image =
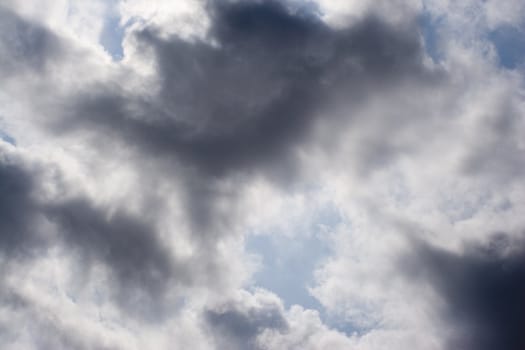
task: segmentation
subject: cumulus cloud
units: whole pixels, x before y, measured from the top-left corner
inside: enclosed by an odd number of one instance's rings
[[[523,74],[516,54],[510,66],[496,32],[504,27],[518,30],[523,13],[490,1],[457,4],[445,1],[186,1],[182,2],[129,0],[90,3],[33,1],[23,3],[5,0],[0,7],[0,136],[0,169],[0,267],[2,271],[0,302],[0,344],[6,348],[137,349],[141,348],[252,349],[375,349],[520,348],[523,342],[518,328],[525,314],[518,296],[521,292],[523,210],[525,206],[523,124]],[[285,247],[264,252],[264,234],[275,245],[301,241],[304,252]],[[122,47],[121,57],[107,48],[105,42]],[[262,285],[257,269],[275,282]],[[305,293],[319,302],[304,306]],[[491,239],[493,232],[507,232]]]
[[[205,315],[206,321],[215,336],[218,347],[222,347],[234,349],[258,349],[257,338],[262,332],[269,331],[275,331],[282,332],[287,330],[288,326],[284,314],[283,306],[276,296],[258,292],[255,296],[247,293],[242,294],[240,300],[234,300],[207,311]]]
[[[119,294],[129,295],[127,303],[147,303],[159,298],[176,270],[170,254],[162,244],[155,232],[155,226],[145,220],[123,212],[109,213],[98,207],[87,198],[60,200],[45,200],[37,185],[44,177],[33,172],[22,164],[15,151],[9,152],[3,149],[1,169],[2,185],[2,206],[4,214],[0,223],[2,230],[2,248],[9,261],[13,259],[32,259],[36,253],[43,254],[54,246],[62,243],[78,255],[79,263],[87,270],[83,271],[89,276],[89,266],[101,262],[107,265],[114,275]],[[176,277],[182,282],[188,279],[181,274]],[[141,299],[141,291],[146,291],[145,295]]]
[[[355,347],[355,342],[346,337],[343,333],[330,329],[323,324],[317,311],[305,309],[297,305],[288,310],[284,309],[282,303],[276,295],[260,290],[256,290],[251,293],[247,292],[242,292],[232,299],[223,302],[206,311],[205,318],[208,326],[211,330],[218,348],[226,347],[236,349],[316,349],[329,347],[340,348],[350,348]]]
[[[97,86],[92,88],[103,91],[88,91],[73,97],[72,114],[57,122],[56,128],[62,132],[77,128],[92,130],[122,139],[146,152],[173,157],[212,176],[219,176],[226,172],[263,165],[277,167],[284,161],[290,161],[287,156],[312,127],[316,118],[330,116],[329,106],[337,102],[336,98],[342,95],[356,104],[368,90],[392,84],[399,79],[424,78],[426,73],[422,60],[422,46],[414,27],[397,28],[372,17],[368,17],[349,29],[335,31],[312,15],[292,14],[281,2],[242,2],[210,5],[212,23],[206,40],[187,41],[175,36],[165,39],[153,29],[147,28],[133,33],[138,45],[145,50],[151,50],[157,69],[158,92],[154,97],[135,96]]]

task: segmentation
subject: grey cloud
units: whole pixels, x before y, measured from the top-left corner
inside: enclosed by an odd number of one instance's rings
[[[165,38],[152,26],[131,34],[141,51],[152,51],[160,87],[159,93],[149,97],[134,95],[112,84],[101,84],[86,87],[84,92],[75,95],[56,113],[62,116],[49,124],[54,133],[92,137],[92,144],[103,152],[111,152],[115,143],[135,151],[139,165],[146,159],[172,165],[175,171],[169,174],[182,183],[188,216],[195,233],[209,237],[210,230],[228,232],[228,221],[233,222],[234,211],[225,219],[216,207],[217,198],[224,198],[215,185],[223,179],[238,179],[240,189],[245,178],[254,175],[266,176],[276,183],[288,185],[298,178],[302,166],[296,152],[304,145],[313,142],[312,133],[318,123],[331,122],[334,134],[351,120],[353,111],[366,102],[369,94],[395,87],[396,83],[407,80],[431,81],[435,78],[423,65],[424,52],[416,21],[408,19],[406,27],[394,27],[374,17],[366,18],[352,27],[341,29],[329,28],[316,14],[306,11],[295,11],[278,1],[208,2],[211,25],[206,40],[184,40],[176,36]],[[344,118],[336,117],[333,108],[345,104]],[[235,203],[235,193],[230,193],[228,199]]]
[[[449,342],[449,347],[470,350],[506,349],[511,350],[523,349],[525,345],[525,336],[522,328],[525,323],[525,302],[523,296],[525,292],[525,246],[523,240],[517,240],[505,234],[497,234],[486,244],[467,244],[463,253],[457,254],[421,243],[417,245],[418,261],[411,261],[410,270],[415,271],[422,281],[428,281],[445,303],[444,314],[451,329],[458,330]]]
[[[96,207],[86,199],[76,199],[54,204],[48,204],[45,209],[45,215],[58,226],[64,241],[73,251],[78,253],[82,265],[88,267],[98,262],[103,262],[110,268],[115,279],[113,283],[116,293],[116,299],[127,312],[151,319],[162,317],[169,309],[164,303],[168,286],[173,287],[174,281],[179,285],[187,285],[191,283],[191,276],[189,271],[176,263],[174,258],[158,236],[154,223],[148,221],[144,218],[139,218],[121,211],[109,214],[105,211]],[[85,272],[89,275],[89,270]]]
[[[219,348],[255,350],[261,348],[257,342],[257,336],[266,330],[272,330],[285,333],[288,329],[288,324],[286,320],[281,307],[276,304],[268,304],[253,306],[246,306],[241,303],[231,303],[230,305],[226,305],[219,309],[215,310],[208,310],[205,314],[205,318],[206,322],[210,328]]]
[[[89,278],[90,267],[97,263],[102,263],[108,267],[113,277],[114,298],[127,313],[154,320],[169,311],[165,296],[169,286],[191,284],[192,280],[188,267],[176,261],[158,236],[155,225],[144,218],[138,218],[119,209],[110,215],[107,210],[98,207],[85,198],[71,199],[52,202],[45,202],[35,196],[35,183],[40,180],[39,174],[35,173],[7,157],[0,162],[0,209],[2,213],[0,220],[0,251],[6,263],[16,260],[27,261],[36,255],[45,253],[51,246],[62,245],[69,249],[85,272],[80,278]]]
[[[0,5],[0,76],[4,79],[17,76],[22,73],[43,73],[53,61],[59,58],[65,51],[60,38],[44,27],[34,23],[21,17],[4,6]]]
[[[252,294],[244,294],[242,298],[232,300],[204,311],[204,319],[206,328],[214,340],[215,348],[220,349],[244,350],[303,349],[346,349],[353,348],[352,342],[341,333],[331,330],[322,323],[317,313],[312,310],[305,310],[296,305],[286,312],[276,296],[262,292],[256,292]]]
[[[101,157],[113,156],[113,141],[135,151],[137,158],[137,170],[143,177],[154,177],[157,170],[141,167],[152,159],[171,164],[175,170],[169,177],[175,177],[183,183],[187,214],[195,232],[226,231],[235,214],[234,209],[225,213],[217,208],[217,199],[228,200],[229,209],[233,209],[236,198],[235,190],[223,192],[218,184],[221,179],[242,175],[264,174],[282,182],[295,177],[299,169],[294,152],[311,139],[316,124],[331,121],[337,129],[350,120],[352,111],[368,100],[369,94],[395,88],[397,83],[409,79],[425,82],[434,78],[423,65],[424,53],[416,22],[409,18],[405,27],[395,27],[371,16],[348,28],[336,29],[327,26],[315,14],[291,10],[278,1],[216,1],[208,4],[211,25],[207,40],[186,41],[176,36],[165,38],[154,27],[133,33],[139,46],[152,50],[160,83],[160,94],[149,97],[134,95],[115,84],[105,83],[85,87],[83,92],[53,106],[58,117],[48,124],[54,133],[92,137],[89,144],[101,152]],[[0,185],[13,183],[1,191],[13,198],[11,202],[0,201],[0,208],[11,214],[10,220],[0,219],[2,238],[10,251],[23,249],[35,236],[35,225],[27,224],[32,217],[50,220],[59,229],[58,236],[86,265],[87,278],[91,264],[101,262],[109,268],[115,279],[113,287],[117,302],[127,311],[151,318],[166,311],[164,297],[172,283],[191,283],[192,275],[199,267],[178,265],[155,232],[155,223],[119,210],[112,214],[83,198],[51,203],[36,203],[31,195],[32,176],[17,169],[4,169],[0,165]],[[265,330],[285,331],[288,325],[278,305],[246,308],[231,305],[223,309],[207,310],[206,321],[219,344],[226,348],[257,349],[256,338]],[[0,34],[0,49],[10,53],[0,64],[13,74],[31,69],[38,73],[62,52],[55,35],[4,10],[6,34]],[[331,115],[331,107],[345,103],[347,120]],[[213,247],[221,237],[204,235],[208,247]],[[209,260],[214,251],[204,250],[199,256]],[[20,36],[15,47],[8,36]]]
[[[161,84],[159,95],[147,100],[108,88],[92,87],[102,92],[88,91],[85,96],[76,96],[72,114],[54,126],[61,132],[86,129],[125,141],[151,156],[176,159],[207,176],[220,176],[237,171],[249,172],[263,168],[267,169],[293,171],[293,151],[308,135],[320,114],[326,115],[337,95],[356,105],[363,101],[372,87],[379,90],[407,76],[422,77],[426,73],[422,63],[423,51],[416,25],[399,28],[390,26],[375,18],[368,18],[349,29],[337,30],[328,27],[315,17],[290,12],[280,1],[213,2],[209,9],[212,24],[208,36],[216,45],[198,40],[186,41],[177,37],[163,38],[151,27],[134,34],[140,46],[153,50]]]
[[[30,256],[34,250],[41,246],[46,241],[39,235],[40,227],[38,223],[39,218],[37,214],[39,206],[32,197],[32,193],[34,186],[34,179],[17,161],[0,158],[0,211],[2,214],[0,220],[0,251],[5,254],[11,257],[18,256]]]
[[[476,175],[480,174],[495,178],[499,183],[507,184],[513,181],[521,181],[523,175],[525,171],[524,151],[522,145],[522,128],[521,126],[523,117],[520,106],[521,101],[516,101],[513,88],[509,87],[509,92],[503,97],[494,110],[485,111],[485,121],[479,128],[479,136],[476,141],[472,146],[469,153],[464,162],[463,167],[464,172],[470,175]]]
[[[16,166],[11,164],[3,164],[0,168],[0,209],[4,215],[0,225],[2,234],[1,238],[4,246],[13,244],[21,238],[13,234],[13,231],[24,232],[28,229],[25,228],[26,224],[23,219],[18,213],[22,210],[30,210],[30,202],[28,199],[28,193],[32,185],[32,181],[27,175]]]

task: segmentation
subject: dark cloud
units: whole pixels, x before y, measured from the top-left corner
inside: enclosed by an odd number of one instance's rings
[[[77,253],[82,265],[88,268],[98,262],[102,262],[109,267],[112,273],[114,286],[116,290],[116,299],[127,312],[141,315],[152,319],[163,315],[167,311],[164,296],[169,286],[173,287],[172,282],[185,285],[189,284],[191,280],[189,272],[177,265],[167,247],[160,239],[157,234],[155,225],[144,218],[139,218],[121,211],[111,213],[96,207],[86,199],[77,199],[48,205],[45,210],[46,216],[59,227],[63,240],[73,251]]]
[[[454,338],[450,340],[450,348],[479,350],[500,349],[517,350],[525,348],[525,333],[523,329],[525,322],[525,245],[522,239],[518,241],[504,234],[494,235],[488,244],[480,245],[469,244],[463,253],[457,254],[424,244],[419,244],[417,248],[418,261],[412,261],[410,271],[418,270],[421,278],[428,281],[445,303],[446,308],[445,313],[447,322],[452,329],[456,330]]]
[[[367,101],[370,93],[379,93],[407,79],[425,81],[434,79],[423,65],[424,52],[416,21],[408,20],[406,26],[392,26],[374,17],[369,17],[348,28],[336,29],[329,27],[312,11],[293,9],[278,1],[221,1],[208,3],[207,9],[211,22],[206,39],[183,39],[175,35],[166,38],[153,26],[131,33],[139,52],[152,52],[160,89],[150,96],[133,95],[114,84],[101,84],[86,87],[82,93],[72,96],[65,109],[62,104],[50,128],[56,133],[90,138],[90,142],[104,153],[113,152],[115,143],[135,152],[139,171],[143,171],[143,163],[153,159],[176,170],[169,174],[182,183],[182,194],[194,233],[208,237],[211,231],[230,232],[229,224],[234,218],[234,210],[225,218],[216,207],[217,198],[235,201],[235,193],[224,194],[217,186],[223,178],[235,179],[240,189],[246,176],[263,175],[280,184],[291,185],[302,169],[297,151],[310,141],[318,123],[331,123],[334,136],[352,117],[352,112]],[[344,113],[334,113],[335,108],[344,104]],[[148,170],[147,177],[156,176]]]
[[[76,96],[71,115],[55,124],[56,130],[95,130],[98,136],[120,139],[150,155],[175,159],[207,176],[219,176],[236,171],[251,171],[263,168],[292,170],[293,151],[308,135],[320,115],[327,116],[333,103],[343,96],[346,103],[359,105],[371,88],[379,90],[406,76],[416,77],[426,74],[422,64],[423,51],[416,24],[400,28],[391,26],[375,18],[367,18],[351,28],[337,30],[329,27],[313,14],[294,13],[278,1],[242,1],[238,2],[211,2],[209,8],[211,23],[207,41],[197,40],[188,41],[175,36],[164,38],[153,28],[147,28],[134,34],[138,46],[154,53],[160,85],[159,94],[147,99],[99,86],[84,95]]]
[[[18,161],[0,158],[0,211],[2,214],[0,217],[0,252],[11,257],[29,256],[37,249],[45,243],[45,240],[41,234],[41,226],[37,224],[39,220],[38,213],[39,206],[33,198],[34,179],[27,170],[23,169],[22,165]]]
[[[259,334],[266,330],[273,330],[281,332],[287,331],[288,325],[280,307],[276,304],[271,303],[253,306],[246,306],[241,303],[233,303],[230,305],[226,305],[219,309],[215,310],[208,310],[205,314],[205,320],[210,328],[219,348],[255,350],[260,348],[256,341]]]
[[[42,73],[49,68],[50,64],[64,53],[64,48],[59,37],[54,34],[44,27],[25,19],[8,9],[0,5],[0,53],[0,77],[5,79],[11,77],[24,73]]]
[[[20,213],[31,209],[31,202],[28,197],[32,186],[31,178],[15,165],[2,163],[0,167],[0,209],[3,214],[0,223],[0,227],[2,246],[9,246],[17,243],[17,241],[24,240],[25,233],[31,225],[25,221]]]
[[[158,235],[155,224],[144,217],[140,218],[120,210],[110,213],[85,198],[51,201],[44,201],[36,196],[36,183],[41,180],[39,174],[6,157],[0,161],[0,209],[2,213],[0,217],[0,251],[5,259],[26,261],[36,255],[45,253],[50,247],[64,245],[76,259],[83,271],[78,280],[89,279],[90,268],[96,264],[102,263],[109,268],[116,300],[126,312],[144,317],[159,317],[168,309],[163,302],[169,286],[191,284],[191,273],[176,261]]]

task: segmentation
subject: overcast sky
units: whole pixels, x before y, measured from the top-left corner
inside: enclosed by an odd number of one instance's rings
[[[0,349],[57,349],[406,350],[521,350],[525,348],[525,80],[525,2],[519,0],[67,0],[0,0]]]

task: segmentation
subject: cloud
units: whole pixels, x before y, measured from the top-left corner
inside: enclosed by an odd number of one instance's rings
[[[33,186],[33,180],[17,163],[7,160],[3,154],[0,169],[0,189],[1,196],[0,203],[0,207],[3,213],[0,223],[0,239],[2,243],[0,247],[6,253],[12,253],[18,247],[25,245],[30,246],[35,239],[34,233],[35,221],[34,215],[38,207],[31,197],[31,189]]]
[[[1,134],[12,136],[17,145],[0,141],[0,286],[0,327],[5,348],[167,348],[300,349],[407,349],[441,350],[451,346],[512,348],[522,340],[514,326],[522,321],[519,300],[522,252],[521,230],[524,226],[525,188],[523,184],[523,78],[519,67],[499,66],[498,49],[487,32],[520,23],[506,6],[496,8],[495,2],[450,4],[446,1],[369,2],[235,1],[190,1],[174,5],[168,1],[123,0],[109,7],[120,12],[108,14],[102,1],[85,7],[65,1],[52,3],[37,20],[33,10],[46,1],[36,0],[26,3],[4,2],[0,10],[0,74],[4,83],[0,93]],[[112,60],[99,44],[103,24],[121,17],[123,60]],[[292,287],[279,296],[260,289],[257,261],[269,282],[288,281]],[[493,240],[498,248],[462,247],[464,241],[484,241],[493,232],[507,232],[509,237]],[[439,57],[430,57],[423,30],[434,32]],[[319,301],[318,310],[305,309],[306,292]],[[489,298],[491,292],[506,298]]]
[[[132,153],[138,165],[145,160],[162,165],[154,167],[164,174],[167,166],[173,169],[168,174],[181,182],[179,195],[184,199],[188,217],[195,235],[207,237],[212,234],[227,235],[234,231],[236,197],[253,177],[264,176],[279,185],[289,185],[298,179],[303,168],[299,154],[304,146],[318,143],[316,131],[320,124],[335,130],[342,129],[353,119],[352,112],[367,102],[368,95],[393,88],[397,82],[413,80],[431,84],[439,77],[425,66],[423,48],[414,20],[405,26],[394,26],[375,17],[367,17],[349,28],[334,30],[310,12],[297,12],[278,1],[208,3],[210,22],[206,37],[190,39],[173,34],[167,37],[153,26],[135,29],[129,33],[129,41],[154,61],[155,72],[150,90],[142,94],[115,83],[88,84],[78,93],[67,97],[67,108],[59,110],[48,125],[56,136],[88,137],[101,154],[123,148]],[[227,201],[232,209],[225,213],[216,203]],[[235,182],[226,193],[222,190],[224,182]],[[376,162],[367,158],[372,167]]]
[[[50,65],[55,60],[61,56],[64,50],[58,37],[41,25],[22,18],[19,15],[7,8],[0,6],[1,31],[0,44],[0,50],[4,53],[0,59],[0,73],[4,79],[25,73],[42,74]]]
[[[443,313],[447,321],[452,323],[457,330],[450,341],[450,346],[468,349],[521,349],[525,343],[522,330],[525,314],[525,306],[522,296],[524,292],[525,261],[522,242],[504,234],[496,234],[485,244],[467,244],[463,252],[455,253],[424,244],[416,244],[417,261],[410,265],[417,270],[417,275],[422,282],[428,282],[435,290],[444,303]]]
[[[355,348],[355,343],[340,332],[331,330],[322,323],[317,312],[312,310],[306,310],[296,304],[288,310],[284,309],[282,303],[276,295],[260,290],[256,290],[252,292],[244,292],[237,294],[234,298],[222,302],[205,312],[205,320],[214,337],[217,348],[246,349],[316,349],[331,347],[338,349]]]
[[[284,167],[294,149],[311,131],[316,117],[329,115],[328,106],[334,95],[343,94],[355,104],[372,86],[376,88],[402,78],[408,73],[413,76],[424,75],[425,70],[422,64],[422,48],[417,33],[403,28],[392,27],[374,18],[368,18],[347,30],[333,30],[314,17],[291,14],[280,2],[237,2],[211,6],[212,21],[208,41],[188,41],[174,36],[164,39],[150,27],[134,33],[139,46],[145,50],[152,49],[156,64],[159,87],[158,94],[152,97],[130,96],[107,88],[93,87],[101,92],[88,91],[83,95],[73,96],[75,103],[72,108],[75,114],[58,121],[55,129],[62,131],[82,128],[125,141],[151,156],[175,158],[207,175],[213,176],[260,167]]]
[[[44,254],[54,246],[62,244],[73,252],[78,252],[78,262],[86,275],[82,278],[89,278],[91,267],[99,263],[105,264],[113,274],[117,300],[126,306],[131,313],[135,310],[146,311],[160,301],[175,274],[180,284],[189,284],[190,278],[185,271],[179,270],[173,257],[163,244],[157,234],[154,224],[124,212],[119,211],[111,213],[99,208],[87,198],[61,199],[43,201],[35,183],[43,179],[42,174],[34,173],[24,167],[16,153],[11,154],[2,149],[2,161],[0,165],[0,174],[2,194],[0,205],[4,214],[0,220],[1,244],[3,255],[8,257],[8,262],[12,259],[31,259]],[[160,315],[162,309],[156,309],[155,314]]]
[[[2,311],[11,318],[7,323],[5,319],[0,322],[0,333],[2,336],[0,343],[6,349],[26,348],[53,349],[90,349],[94,346],[99,349],[117,349],[116,347],[108,346],[102,342],[94,339],[90,339],[85,335],[79,334],[78,331],[47,318],[51,315],[46,314],[27,301],[15,295],[2,297]],[[21,335],[22,331],[13,329],[14,324],[22,330],[25,324],[31,334]],[[31,320],[31,326],[27,325],[28,320]],[[5,305],[10,305],[7,309]]]
[[[205,316],[206,321],[215,336],[218,347],[224,347],[232,349],[258,349],[262,348],[257,344],[257,337],[263,332],[269,330],[274,330],[280,332],[286,331],[288,327],[284,312],[282,305],[276,297],[272,295],[263,293],[257,293],[253,295],[247,294],[241,295],[248,300],[234,300],[219,307],[206,311]]]
[[[191,284],[191,277],[186,269],[179,266],[173,257],[157,235],[155,225],[132,215],[122,212],[108,213],[94,206],[86,199],[72,199],[56,205],[50,205],[45,209],[44,213],[52,222],[57,223],[62,234],[64,242],[74,251],[78,251],[80,264],[88,268],[85,272],[89,277],[89,267],[101,262],[109,267],[114,278],[116,301],[131,314],[143,314],[148,319],[162,318],[165,310],[166,295],[168,288],[174,288],[173,283],[176,277],[176,284],[183,285]]]

